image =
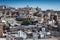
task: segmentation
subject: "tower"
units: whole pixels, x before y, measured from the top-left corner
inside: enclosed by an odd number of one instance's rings
[[[58,16],[56,12],[55,15],[57,18],[58,21]]]

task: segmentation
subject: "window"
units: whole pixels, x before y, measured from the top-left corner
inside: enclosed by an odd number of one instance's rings
[[[9,15],[9,12],[7,12],[6,15]]]

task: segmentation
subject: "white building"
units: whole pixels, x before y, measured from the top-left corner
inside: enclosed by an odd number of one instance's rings
[[[6,40],[6,38],[0,38],[0,40]]]
[[[18,30],[18,37],[24,38],[28,38],[27,37],[26,33],[20,30],[19,32]]]

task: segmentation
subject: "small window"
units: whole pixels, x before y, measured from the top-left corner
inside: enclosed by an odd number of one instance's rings
[[[9,12],[7,12],[6,15],[9,15]]]

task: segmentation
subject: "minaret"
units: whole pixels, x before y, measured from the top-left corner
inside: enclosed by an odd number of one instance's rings
[[[56,12],[55,14],[57,17],[57,22],[58,20],[58,16]]]

